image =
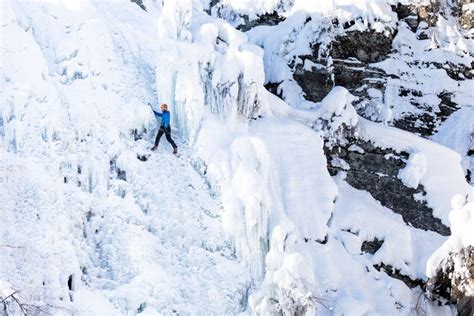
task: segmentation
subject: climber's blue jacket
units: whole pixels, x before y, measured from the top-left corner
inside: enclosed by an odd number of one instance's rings
[[[155,116],[160,117],[161,117],[161,126],[165,127],[166,128],[170,127],[170,112],[166,110],[161,113],[153,110]]]

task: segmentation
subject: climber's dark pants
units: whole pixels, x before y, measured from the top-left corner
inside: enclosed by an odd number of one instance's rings
[[[167,127],[161,126],[156,137],[155,142],[155,146],[158,146],[160,139],[163,135],[164,134],[165,134],[167,141],[171,144],[173,148],[177,148],[177,147],[174,141],[172,140],[171,135],[171,131],[170,127]]]

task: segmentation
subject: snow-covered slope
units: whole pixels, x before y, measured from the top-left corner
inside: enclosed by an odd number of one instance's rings
[[[454,306],[439,306],[423,297],[423,285],[453,245],[473,246],[465,226],[447,241],[454,215],[449,215],[452,196],[461,194],[470,204],[453,207],[468,215],[472,201],[472,189],[464,175],[473,168],[469,159],[473,117],[471,109],[472,89],[472,42],[455,26],[456,20],[439,12],[437,21],[420,22],[414,34],[400,14],[409,3],[394,1],[276,1],[118,0],[112,1],[88,0],[27,3],[20,0],[8,0],[1,3],[0,200],[0,299],[9,313],[20,314],[25,307],[28,313],[125,315],[186,314],[257,314],[380,315],[426,313],[432,315],[453,314]],[[157,109],[160,102],[168,102],[181,156],[175,158],[163,139],[157,153],[148,153],[158,125],[147,102]],[[459,110],[438,120],[436,107],[441,100],[455,102]],[[369,55],[358,36],[384,42]],[[436,67],[440,64],[465,74],[454,78]],[[434,130],[425,135],[426,113],[433,114]],[[430,33],[437,46],[424,39],[421,32]],[[444,10],[451,4],[442,1],[439,6]],[[412,117],[423,118],[413,124]]]

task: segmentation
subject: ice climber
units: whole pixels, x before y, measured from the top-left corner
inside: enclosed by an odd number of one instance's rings
[[[171,137],[170,118],[170,113],[169,113],[167,104],[163,103],[160,107],[162,112],[157,112],[152,109],[156,117],[160,117],[161,118],[161,122],[159,130],[155,140],[154,146],[150,149],[155,152],[157,148],[161,137],[165,134],[167,141],[172,145],[173,149],[173,154],[177,154],[177,147],[175,143]],[[148,103],[150,106],[151,107],[151,103]]]

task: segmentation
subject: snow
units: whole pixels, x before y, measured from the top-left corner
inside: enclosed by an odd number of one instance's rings
[[[98,303],[92,310],[97,312],[103,308],[114,308],[121,313],[128,310],[135,310],[143,303],[162,311],[172,310],[228,313],[238,308],[241,292],[248,280],[242,267],[232,255],[232,249],[223,237],[218,220],[213,214],[219,215],[219,208],[216,202],[204,189],[206,184],[186,162],[170,156],[166,160],[153,157],[142,166],[138,166],[136,176],[127,183],[117,179],[112,185],[123,198],[112,195],[104,198],[89,196],[73,184],[60,188],[61,184],[44,175],[38,162],[25,168],[25,159],[20,166],[10,154],[5,154],[6,161],[2,165],[1,176],[2,182],[7,182],[9,191],[17,192],[17,198],[1,198],[13,204],[4,206],[3,210],[8,217],[3,217],[2,242],[21,248],[3,249],[2,276],[18,269],[23,272],[15,275],[15,285],[34,289],[41,288],[41,281],[58,291],[44,295],[50,300],[57,297],[57,301],[46,301],[70,308],[60,297],[64,299],[70,295],[76,300],[76,291],[70,292],[63,290],[69,275],[74,275],[77,289],[77,303],[74,308],[79,314],[91,309],[90,300]],[[20,263],[25,256],[35,263],[36,267]],[[214,301],[223,303],[215,306]]]
[[[331,132],[335,132],[344,126],[351,127],[356,125],[358,121],[358,117],[356,112],[351,103],[356,99],[345,88],[339,87],[335,87],[330,92],[323,100],[317,110],[319,118],[324,120],[329,121],[329,129]]]
[[[311,246],[290,248],[291,240],[284,244],[287,251],[304,254],[306,264],[313,266],[313,276],[308,280],[317,280],[314,288],[341,289],[344,281],[344,291],[333,297],[334,301],[347,302],[352,310],[360,306],[361,310],[390,312],[390,304],[380,290],[373,285],[364,287],[375,277],[368,275],[375,274],[380,278],[380,272],[372,269],[367,275],[366,267],[381,263],[388,264],[413,279],[426,279],[425,271],[428,258],[446,239],[432,232],[423,232],[406,226],[401,217],[384,208],[367,193],[357,193],[340,179],[337,183],[338,191],[335,207],[332,213],[327,245],[318,251]],[[433,214],[448,224],[446,210],[452,196],[458,193],[469,194],[471,189],[464,179],[459,155],[445,147],[403,131],[378,123],[372,123],[356,115],[351,103],[352,98],[344,88],[335,88],[313,111],[300,110],[288,108],[282,103],[270,98],[275,114],[291,117],[303,123],[311,125],[317,117],[338,122],[329,130],[336,131],[343,125],[355,128],[359,136],[383,148],[387,147],[410,153],[407,166],[400,171],[399,177],[409,186],[415,187],[423,183],[428,203],[434,210]],[[279,271],[279,263],[285,255],[270,248],[267,258],[267,273],[265,284],[275,284],[279,289],[280,279],[273,281],[273,271]],[[359,263],[355,256],[359,255],[362,241],[375,239],[384,240],[382,247],[371,257],[365,258],[371,263]],[[361,264],[360,271],[352,280],[341,280],[340,275],[347,275],[341,271],[342,267],[330,268],[333,262],[351,262],[351,275],[354,275],[354,264]],[[272,311],[275,307],[269,303],[269,297],[264,298],[257,293],[251,297],[251,304],[257,312]],[[397,301],[405,301],[415,300],[400,282],[396,288],[400,296]],[[297,232],[304,228],[305,224],[290,216],[292,220],[290,227]],[[349,293],[361,293],[365,293],[364,299],[357,300]],[[280,136],[276,138],[280,148],[285,137]],[[297,294],[297,301],[301,302],[305,296]],[[286,156],[277,152],[270,157]],[[319,306],[318,313],[327,313]],[[436,313],[450,313],[448,309]],[[293,151],[292,157],[298,157],[297,152]],[[341,310],[346,310],[349,306],[343,305]],[[285,163],[285,170],[292,163]],[[353,284],[354,288],[350,290],[349,284]],[[309,139],[310,135],[300,139]],[[315,184],[309,187],[321,187]],[[373,218],[378,222],[374,226]],[[294,234],[289,231],[286,236]],[[319,251],[325,254],[318,256]],[[347,119],[338,119],[338,113],[340,117]],[[289,129],[284,129],[287,135]],[[331,186],[330,181],[325,186]],[[343,233],[347,230],[352,233]],[[329,252],[333,257],[328,257]],[[305,282],[294,282],[300,284]]]
[[[434,267],[448,251],[472,244],[472,203],[456,200],[448,217],[452,195],[473,196],[463,176],[469,160],[455,152],[467,152],[471,120],[454,130],[462,115],[470,117],[468,82],[441,81],[425,94],[436,94],[446,87],[455,91],[455,100],[464,107],[441,126],[431,141],[360,117],[352,105],[355,97],[342,87],[335,87],[321,103],[307,102],[287,63],[311,52],[311,41],[329,41],[340,32],[327,33],[333,17],[341,22],[357,20],[352,29],[386,32],[395,27],[396,17],[390,8],[391,1],[233,1],[221,1],[220,14],[233,24],[217,18],[216,6],[208,16],[209,2],[188,0],[144,1],[147,13],[128,0],[108,2],[91,0],[30,3],[12,0],[2,3],[2,38],[0,126],[0,194],[2,221],[0,228],[0,294],[3,298],[14,290],[22,290],[22,298],[55,314],[114,315],[279,313],[334,314],[412,314],[420,289],[411,289],[373,265],[387,264],[414,279],[427,279],[426,266]],[[384,207],[368,193],[349,187],[343,173],[331,178],[323,148],[324,139],[335,139],[345,127],[378,146],[409,153],[407,165],[398,176],[409,187],[423,186],[429,208],[454,232],[450,239],[407,226],[399,215]],[[162,101],[169,104],[173,129],[180,156],[174,157],[164,140],[155,154],[148,153],[158,127],[148,103],[156,110]],[[448,21],[440,21],[440,45],[447,48],[445,61],[468,62],[467,56],[455,57],[461,50],[470,49],[469,42],[450,43],[459,36]],[[244,34],[235,29],[246,14],[250,20],[275,10],[287,19],[275,27],[259,26]],[[361,253],[362,242],[375,239],[383,240],[382,247],[373,254]],[[403,72],[403,66],[391,59],[378,65],[389,73]],[[398,116],[405,105],[392,109],[380,109],[385,123]],[[265,90],[264,83],[278,83],[283,100]],[[403,54],[403,41],[414,37],[402,29],[395,41]],[[450,314],[450,308],[427,305],[432,314]],[[429,61],[439,57],[439,51],[430,52],[420,49]],[[371,90],[371,97],[387,100],[387,96]],[[440,73],[436,70],[428,70],[430,79]],[[337,163],[346,169],[351,167],[342,160]],[[355,144],[348,149],[363,153]],[[427,259],[446,241],[431,260]],[[306,67],[319,67],[306,61]]]
[[[274,182],[281,184],[276,188],[276,193],[282,201],[285,212],[291,221],[298,229],[299,238],[307,238],[313,240],[323,240],[327,232],[327,222],[330,218],[334,200],[337,194],[337,189],[330,177],[326,167],[326,159],[323,152],[323,142],[320,136],[308,127],[288,120],[265,118],[252,126],[256,134],[264,143],[272,160],[273,173],[275,177]],[[296,142],[297,137],[301,140]],[[302,173],[306,177],[301,177]],[[309,155],[312,159],[308,160]]]
[[[374,269],[373,265],[383,262],[401,270],[402,274],[417,278],[424,278],[424,272],[427,259],[444,238],[433,232],[427,233],[406,226],[400,216],[383,207],[366,192],[353,189],[340,177],[335,179],[339,191],[333,212],[327,244],[298,243],[297,248],[303,249],[313,269],[316,289],[326,289],[326,298],[331,297],[326,302],[333,310],[318,305],[317,314],[330,315],[335,311],[336,314],[361,310],[367,313],[386,314],[395,313],[410,314],[410,304],[405,303],[400,309],[394,309],[395,302],[412,302],[417,300],[417,294],[413,293],[400,281],[389,278],[385,272]],[[383,246],[373,255],[361,253],[361,243],[366,240],[371,240],[375,238],[384,241]],[[441,308],[436,313],[443,313]],[[372,224],[376,218],[377,225]],[[328,302],[338,302],[333,304]]]
[[[357,20],[362,17],[365,25],[369,24],[376,28],[378,27],[377,21],[390,22],[394,22],[396,17],[390,6],[391,1],[349,0],[340,0],[336,2],[332,0],[313,1],[299,0],[270,0],[266,1],[234,0],[224,0],[215,7],[212,11],[212,15],[218,15],[227,20],[234,26],[244,23],[242,16],[246,16],[249,21],[255,20],[260,15],[276,12],[286,17],[290,17],[299,12],[304,12],[310,14],[318,14],[324,16],[336,16],[343,22]]]
[[[412,276],[414,278],[423,278],[426,260],[443,238],[433,232],[427,233],[422,233],[417,230],[405,225],[400,215],[390,212],[378,202],[371,198],[369,193],[353,189],[338,178],[338,183],[341,193],[336,204],[333,220],[343,231],[347,231],[351,233],[350,237],[359,243],[365,240],[372,240],[376,238],[384,241],[382,246],[371,259],[374,264],[383,262],[401,270],[403,274]],[[350,215],[343,212],[357,201],[357,207]],[[378,225],[376,227],[371,224],[373,218],[377,218]],[[417,246],[422,243],[426,247],[422,250]],[[397,254],[393,251],[397,248]],[[358,249],[360,253],[360,244]]]
[[[404,169],[400,170],[398,176],[403,182],[407,186],[416,189],[419,185],[422,177],[426,174],[427,170],[427,165],[426,156],[421,153],[413,153],[409,158],[407,165]]]

